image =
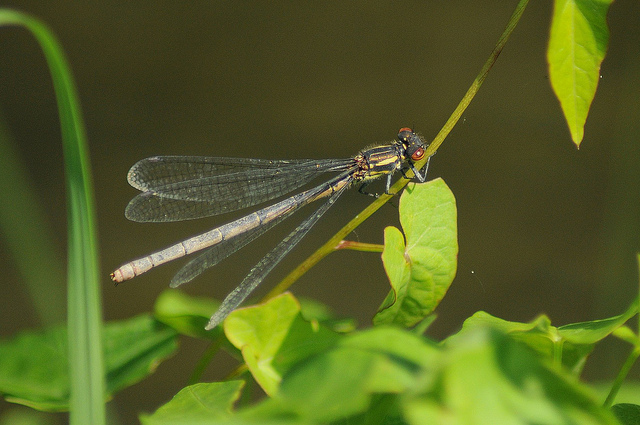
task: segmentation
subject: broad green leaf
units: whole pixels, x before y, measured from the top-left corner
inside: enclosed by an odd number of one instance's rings
[[[67,362],[67,333],[65,328],[58,326],[44,332],[26,331],[19,334],[13,339],[0,342],[0,391],[7,401],[18,403],[42,410],[64,410],[68,407],[69,397],[69,380]]]
[[[243,358],[255,379],[267,394],[271,395],[275,394],[283,374],[290,365],[314,353],[325,349],[334,343],[338,335],[317,324],[305,321],[300,314],[300,305],[290,293],[285,293],[263,304],[235,310],[224,322],[224,331],[229,341],[242,352]]]
[[[384,229],[384,250],[382,254],[382,259],[391,287],[391,289],[384,300],[373,320],[373,324],[378,324],[393,323],[395,317],[400,311],[401,303],[396,303],[403,298],[409,287],[409,283],[411,279],[411,274],[410,265],[405,256],[405,248],[404,237],[399,229],[390,226]],[[390,314],[395,312],[395,316]]]
[[[182,334],[207,339],[216,339],[222,330],[218,327],[210,331],[205,330],[205,326],[208,322],[211,315],[218,308],[219,303],[209,298],[199,297],[192,297],[178,290],[170,289],[161,293],[156,300],[154,307],[154,315],[160,321],[175,329]]]
[[[636,314],[638,302],[634,302],[626,312],[621,315],[608,319],[566,325],[559,328],[552,326],[549,318],[543,315],[528,323],[512,322],[497,318],[485,312],[478,312],[464,322],[462,333],[477,327],[489,327],[500,330],[523,342],[547,358],[562,362],[568,368],[577,372],[581,369],[587,356],[591,353],[596,343],[604,338],[620,327],[631,317]]]
[[[356,348],[390,356],[403,362],[415,364],[427,368],[435,359],[433,356],[437,345],[423,337],[417,335],[412,332],[410,333],[396,327],[381,326],[365,331],[352,334],[342,340],[339,344],[340,346]]]
[[[413,387],[423,379],[420,371],[430,366],[437,357],[439,348],[414,333],[395,328],[381,327],[347,336],[336,334],[332,345],[311,355],[291,357],[288,370],[283,376],[281,386],[272,398],[257,406],[239,413],[244,420],[250,418],[257,423],[267,423],[275,418],[299,419],[303,423],[327,423],[353,415],[365,415],[371,407],[382,409],[382,414],[397,407],[395,401],[388,405],[372,406],[373,401],[380,401],[380,394],[392,394],[401,393]],[[306,335],[306,346],[316,346],[318,337],[324,345],[324,338],[318,334]],[[363,423],[373,423],[370,419]],[[275,357],[281,357],[279,352]]]
[[[225,334],[230,342],[241,351],[245,362],[256,380],[267,394],[274,394],[281,380],[280,374],[274,369],[271,361],[286,337],[292,323],[299,314],[300,308],[296,300],[289,293],[277,297],[264,304],[237,310],[230,314],[224,323]]]
[[[107,323],[104,330],[105,363],[107,378],[107,393],[112,394],[119,390],[138,382],[153,373],[161,362],[174,354],[178,347],[177,335],[175,331],[147,315],[141,315],[124,321]]]
[[[158,425],[167,424],[176,425],[183,424],[187,425],[194,424],[218,424],[221,419],[230,416],[234,403],[239,397],[245,381],[229,381],[214,383],[200,383],[189,386],[183,389],[169,402],[162,406],[151,415],[144,414],[140,416],[141,423],[145,425]]]
[[[346,423],[355,423],[352,418],[362,418],[381,394],[397,394],[379,415],[404,418],[404,422],[419,424],[501,424],[505,423],[566,424],[616,424],[612,414],[601,407],[595,397],[573,378],[533,352],[525,345],[498,331],[479,327],[462,334],[442,347],[435,347],[416,335],[396,328],[392,330],[381,328],[345,337],[330,351],[308,358],[285,375],[276,398],[283,413],[288,412],[314,423],[329,423],[342,420]]]
[[[8,401],[25,405],[41,410],[60,411],[69,409],[69,382],[67,356],[67,333],[65,327],[57,326],[43,331],[26,331],[11,340],[0,342],[0,390]],[[105,327],[103,333],[107,379],[107,396],[138,381],[152,373],[160,362],[174,353],[177,348],[176,332],[147,316],[139,316],[126,321],[108,323]]]
[[[368,352],[376,356],[376,369],[371,370],[367,379],[367,391],[383,393],[399,393],[413,387],[418,377],[417,370],[428,369],[438,360],[438,350],[436,344],[429,341],[419,336],[394,327],[379,326],[370,330],[348,336],[339,343],[339,347],[352,348]]]
[[[594,344],[603,339],[625,323],[632,317],[638,313],[638,300],[637,298],[623,314],[606,319],[583,322],[561,326],[558,330],[561,336],[568,341],[574,344]]]
[[[598,400],[573,378],[537,355],[525,345],[496,330],[478,327],[470,331],[462,333],[449,341],[437,364],[435,373],[424,380],[425,384],[420,393],[408,394],[404,406],[405,417],[410,424],[467,424],[471,425],[518,424],[580,425],[601,424],[617,424],[616,420],[610,412],[600,406]]]
[[[640,406],[633,404],[618,404],[611,407],[612,412],[623,425],[636,425],[640,424]]]
[[[407,327],[413,326],[432,313],[444,296],[456,274],[458,246],[457,241],[457,216],[454,196],[442,179],[436,179],[427,183],[421,184],[410,183],[400,199],[400,221],[406,236],[406,243],[399,230],[391,227],[385,229],[385,246],[382,256],[383,262],[392,288],[373,319],[375,324],[396,324]]]
[[[607,12],[612,0],[555,0],[547,56],[551,85],[559,100],[574,142],[578,147],[583,139],[584,127],[590,106],[594,97],[600,75],[600,65],[606,54],[609,35],[606,19]]]
[[[509,335],[487,326],[470,328],[441,344],[437,345],[412,332],[395,327],[379,326],[367,331],[346,335],[337,334],[334,344],[311,355],[297,358],[283,375],[278,391],[271,397],[253,406],[231,412],[231,404],[237,399],[240,386],[222,388],[221,393],[209,383],[189,388],[151,416],[156,422],[150,422],[148,417],[142,417],[144,424],[180,423],[211,424],[389,424],[394,423],[425,424],[572,424],[577,425],[618,424],[612,413],[602,407],[594,395],[573,377]],[[545,329],[545,320],[539,320],[534,327]],[[523,330],[532,326],[520,323],[516,328]],[[307,344],[314,344],[314,334],[308,336]]]
[[[570,350],[570,346],[563,346],[562,338],[559,335],[556,327],[552,326],[550,320],[547,316],[542,315],[527,323],[513,322],[495,317],[483,311],[479,311],[465,321],[462,330],[456,335],[450,337],[447,341],[457,338],[461,334],[471,331],[474,332],[478,328],[489,328],[496,329],[504,333],[509,335],[513,338],[526,344],[548,359],[554,359],[556,353],[567,356]],[[574,356],[570,356],[573,363],[566,365],[571,368],[579,361]]]
[[[347,336],[342,336],[339,342],[331,349],[306,359],[290,369],[283,379],[277,398],[285,410],[295,412],[301,417],[316,423],[329,423],[338,419],[361,414],[371,407],[372,401],[377,394],[402,393],[416,387],[425,377],[422,372],[437,360],[439,348],[411,332],[396,328],[380,327]]]
[[[378,358],[374,354],[358,349],[341,347],[313,357],[299,367],[294,369],[294,373],[283,382],[278,395],[279,399],[284,401],[287,407],[302,417],[311,418],[320,423],[328,423],[338,418],[357,414],[367,409],[373,389],[367,388],[369,379],[382,367],[377,364]],[[403,375],[400,379],[407,379]]]

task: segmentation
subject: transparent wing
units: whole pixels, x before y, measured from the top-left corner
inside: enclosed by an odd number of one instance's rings
[[[130,184],[143,192],[132,199],[126,209],[125,214],[128,219],[139,222],[157,222],[178,221],[206,217],[237,210],[262,203],[292,191],[307,183],[321,173],[343,171],[353,166],[353,159],[331,160],[271,160],[205,157],[164,156],[144,159],[135,164],[129,172],[128,179]]]
[[[300,241],[324,214],[335,202],[338,198],[350,185],[350,181],[333,193],[327,201],[312,215],[304,221],[285,238],[256,265],[245,278],[224,300],[218,310],[214,314],[205,328],[208,330],[212,329],[222,322],[231,312],[237,308],[264,279],[270,272]]]

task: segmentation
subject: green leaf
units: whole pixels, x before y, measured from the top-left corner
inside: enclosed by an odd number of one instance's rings
[[[287,407],[302,417],[309,418],[321,423],[328,423],[338,418],[352,415],[365,411],[369,405],[373,389],[367,387],[369,378],[380,369],[376,356],[371,353],[352,348],[339,348],[312,358],[290,376],[283,383],[278,398],[284,401]]]
[[[421,379],[418,373],[422,368],[427,368],[437,354],[438,349],[422,337],[400,329],[381,326],[368,331],[346,336],[333,333],[323,333],[322,328],[315,330],[298,316],[289,321],[287,313],[280,317],[291,323],[284,340],[280,334],[281,330],[272,335],[267,331],[274,323],[260,322],[259,317],[266,318],[266,314],[256,314],[250,321],[255,323],[241,331],[242,325],[236,327],[231,318],[243,311],[242,309],[231,314],[225,323],[225,331],[231,340],[237,343],[237,338],[231,335],[231,328],[248,343],[242,347],[247,363],[257,381],[261,384],[270,378],[274,381],[269,389],[273,396],[268,408],[263,406],[258,409],[266,409],[272,414],[293,414],[306,420],[323,423],[347,416],[361,414],[371,405],[372,398],[379,393],[395,393],[405,391]],[[281,340],[269,349],[271,342],[261,343],[256,340],[270,338]],[[290,296],[282,297],[277,304],[286,305],[291,302]],[[254,310],[260,307],[250,307],[245,310]],[[289,310],[281,307],[281,311]]]
[[[67,330],[60,325],[43,331],[28,331],[20,334],[12,340],[0,342],[0,390],[8,401],[25,405],[41,410],[58,411],[67,410],[69,406],[70,385],[67,358]],[[144,315],[125,321],[108,323],[103,330],[103,344],[105,348],[105,362],[107,377],[107,395],[140,381],[154,371],[160,362],[174,353],[177,348],[177,341],[175,331]]]
[[[20,334],[14,339],[0,342],[0,390],[7,401],[18,403],[42,410],[63,410],[68,407],[69,395],[69,382],[67,362],[67,332],[63,327],[58,326],[44,332],[27,331]]]
[[[170,289],[162,292],[156,300],[154,307],[154,316],[160,321],[173,328],[183,335],[213,340],[217,339],[221,332],[220,328],[218,327],[210,331],[205,330],[205,326],[208,322],[212,313],[218,308],[219,302],[203,297],[192,297],[178,290]]]
[[[606,19],[607,12],[612,0],[555,0],[547,56],[551,85],[559,100],[574,142],[578,147],[583,139],[584,127],[590,106],[595,94],[600,74],[600,65],[606,54],[609,35]]]
[[[373,320],[373,324],[381,324],[393,322],[395,317],[391,313],[398,314],[401,306],[397,301],[403,298],[406,290],[408,290],[411,277],[410,265],[404,255],[405,249],[404,237],[399,229],[390,226],[384,229],[384,250],[382,256],[383,263],[392,288],[384,300]]]
[[[340,341],[340,346],[356,348],[386,355],[403,362],[417,365],[427,368],[436,360],[434,357],[436,344],[425,338],[417,335],[411,332],[410,333],[396,327],[380,326],[363,332],[355,333]]]
[[[254,378],[268,395],[273,395],[277,390],[283,374],[291,365],[306,357],[323,350],[334,343],[338,335],[317,324],[305,321],[300,314],[300,305],[290,293],[285,293],[263,304],[235,310],[224,322],[224,331],[229,341],[242,352],[243,358]]]
[[[561,336],[568,341],[574,344],[594,344],[603,339],[621,326],[638,313],[638,300],[637,298],[623,314],[606,319],[583,322],[561,326],[558,330]]]
[[[636,425],[640,424],[640,406],[633,404],[618,404],[613,406],[612,406],[611,410],[618,419],[623,425]]]
[[[410,424],[432,424],[447,423],[480,425],[487,424],[569,424],[578,425],[601,424],[617,424],[616,420],[610,412],[600,406],[596,398],[573,378],[540,357],[523,344],[499,331],[488,328],[478,327],[449,340],[431,375],[425,378],[422,390],[408,395],[404,400],[405,417]]]
[[[497,318],[485,312],[478,312],[464,322],[462,330],[458,335],[478,327],[489,327],[497,329],[510,335],[517,340],[523,342],[545,357],[562,363],[568,368],[578,372],[584,364],[585,359],[591,352],[597,342],[603,339],[625,323],[630,318],[637,313],[637,302],[636,300],[624,314],[607,319],[566,325],[559,328],[552,326],[548,317],[542,315],[528,323],[512,322]]]
[[[107,377],[107,388],[108,394],[112,394],[122,389],[140,381],[154,372],[160,363],[174,354],[178,347],[178,340],[176,331],[155,320],[148,315],[141,315],[128,320],[108,323],[104,329],[105,362]]]
[[[213,424],[219,423],[220,419],[230,416],[234,402],[239,398],[244,381],[229,381],[217,383],[200,383],[186,387],[173,397],[171,401],[162,406],[151,415],[144,414],[140,416],[141,423],[146,425]]]
[[[549,360],[554,359],[557,353],[568,357],[571,347],[563,345],[562,339],[558,333],[557,328],[551,325],[550,319],[544,315],[539,316],[530,322],[526,323],[508,321],[493,316],[485,312],[481,311],[476,313],[465,321],[462,329],[458,334],[453,336],[448,339],[455,339],[459,335],[470,331],[474,332],[478,328],[490,328],[499,330],[504,333],[509,335],[513,338],[526,344]],[[569,365],[565,359],[565,365],[570,368],[576,365],[579,359],[574,356],[569,356],[572,359]],[[588,351],[585,355],[593,348],[590,346]]]
[[[368,409],[376,394],[391,393],[401,393],[413,388],[424,379],[421,372],[428,368],[437,358],[439,349],[421,337],[401,329],[382,326],[370,330],[343,337],[332,349],[307,358],[292,368],[284,377],[277,398],[283,409],[297,413],[300,417],[316,423],[327,423],[353,415],[359,415]]]
[[[382,256],[383,262],[392,287],[373,320],[375,324],[396,324],[408,327],[416,324],[432,313],[444,296],[456,274],[458,246],[457,241],[457,216],[454,196],[442,179],[436,179],[427,183],[421,184],[410,183],[400,199],[400,221],[406,236],[406,244],[399,230],[392,227],[385,228],[385,246]]]
[[[562,424],[584,425],[617,423],[612,413],[603,408],[587,387],[521,342],[497,329],[484,326],[469,328],[442,344],[436,344],[415,333],[397,327],[380,326],[350,335],[337,335],[332,344],[307,356],[293,356],[275,394],[254,406],[231,412],[231,404],[237,399],[240,384],[228,383],[221,393],[211,383],[188,388],[151,416],[156,422],[150,422],[148,417],[142,418],[144,424],[181,423],[212,424],[316,424],[320,423],[353,424],[390,424],[394,423],[425,424]],[[276,303],[288,321],[291,300],[281,299]],[[314,345],[319,334],[307,334],[306,345]],[[251,327],[265,338],[269,333],[255,324]],[[535,324],[543,330],[548,322],[541,319]],[[527,324],[519,324],[518,329],[532,328]],[[253,318],[269,318],[264,313]],[[261,346],[268,347],[267,340]]]

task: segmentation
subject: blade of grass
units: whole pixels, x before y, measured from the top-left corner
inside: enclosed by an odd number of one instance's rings
[[[42,48],[52,76],[60,116],[63,146],[65,175],[67,191],[68,225],[68,309],[69,365],[71,386],[70,424],[105,424],[105,395],[103,351],[101,341],[101,305],[99,287],[99,274],[93,189],[84,128],[79,103],[71,73],[60,44],[50,30],[40,21],[24,13],[7,9],[0,9],[0,25],[17,25],[25,28],[32,33]]]
[[[528,0],[520,0],[505,29],[487,60],[476,78],[459,104],[429,146],[424,159],[416,164],[416,168],[420,169],[425,165],[428,158],[435,153],[458,121],[478,91],[501,52],[528,4]],[[285,291],[306,272],[323,258],[335,250],[342,240],[390,199],[393,195],[382,194],[341,229],[330,239],[290,273],[261,300],[263,302],[276,296]],[[390,193],[399,193],[411,179],[401,178],[391,188]],[[413,174],[409,171],[407,175],[411,178]]]

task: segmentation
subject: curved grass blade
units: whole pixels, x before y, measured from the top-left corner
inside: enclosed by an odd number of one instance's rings
[[[60,44],[45,24],[29,15],[12,10],[0,9],[0,25],[12,25],[24,27],[31,32],[41,46],[52,76],[60,116],[67,194],[68,222],[68,313],[69,361],[71,380],[71,403],[70,424],[105,424],[105,390],[103,350],[101,340],[101,304],[99,288],[99,273],[93,188],[84,127],[77,94],[70,70]]]

